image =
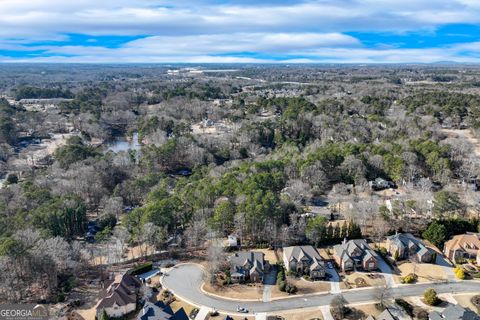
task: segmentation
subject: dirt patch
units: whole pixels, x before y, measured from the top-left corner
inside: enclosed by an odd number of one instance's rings
[[[403,263],[397,266],[400,272],[400,276],[394,276],[394,280],[398,283],[401,283],[401,279],[407,275],[415,273],[417,276],[417,282],[421,283],[424,282],[446,280],[447,276],[445,275],[443,267],[438,265],[421,263],[414,264],[409,262],[407,263]]]
[[[233,284],[225,286],[212,286],[211,284],[205,283],[202,289],[207,292],[215,295],[219,295],[225,298],[236,299],[244,299],[261,300],[263,297],[263,285],[259,284]]]

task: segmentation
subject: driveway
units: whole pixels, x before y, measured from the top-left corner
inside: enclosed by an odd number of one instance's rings
[[[331,286],[330,293],[336,294],[341,292],[340,285],[341,279],[337,272],[334,268],[330,269],[331,268],[327,268],[326,271],[326,273],[330,275],[329,281],[330,281]]]
[[[446,258],[439,254],[437,254],[435,263],[443,268],[444,272],[447,277],[448,281],[452,282],[453,281],[458,281],[455,276],[453,269],[453,268],[450,263],[446,260]]]
[[[328,293],[324,293],[307,296],[293,296],[288,298],[273,300],[269,302],[253,301],[234,301],[208,295],[201,291],[200,288],[203,282],[204,274],[203,269],[199,266],[195,264],[184,264],[173,268],[168,274],[162,278],[162,284],[180,298],[196,306],[204,306],[231,313],[235,313],[238,305],[245,307],[252,313],[272,312],[329,305],[334,295]],[[427,288],[434,288],[439,294],[444,293],[459,293],[480,292],[480,282],[470,281],[460,281],[462,282],[405,285],[395,288],[390,289],[391,295],[397,298],[422,295]],[[378,289],[374,288],[368,288],[368,289],[344,291],[342,294],[348,303],[372,302],[377,300],[378,293]]]
[[[392,272],[393,272],[390,266],[380,257],[379,256],[378,262],[378,266],[382,273],[385,279],[387,287],[390,288],[398,287],[399,286],[395,283],[394,278]]]

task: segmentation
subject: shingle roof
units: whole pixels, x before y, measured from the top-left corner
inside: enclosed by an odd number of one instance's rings
[[[133,276],[126,274],[116,277],[114,281],[108,288],[104,296],[98,303],[96,307],[98,309],[102,309],[111,307],[115,305],[124,306],[132,303],[136,303],[137,297],[137,289],[141,287],[141,282]]]
[[[288,261],[290,261],[294,259],[298,261],[303,257],[306,256],[312,260],[317,260],[321,261],[322,259],[320,255],[316,249],[312,246],[291,246],[283,249],[284,254]]]
[[[445,243],[445,249],[448,250],[452,250],[465,249],[467,245],[471,246],[472,245],[476,246],[477,249],[480,249],[480,234],[478,233],[467,233],[465,234],[457,235],[455,236],[450,240]],[[469,249],[473,249],[471,248],[466,248]]]
[[[233,270],[242,269],[247,263],[251,266],[250,268],[250,272],[255,271],[262,273],[264,269],[264,253],[260,252],[250,251],[245,251],[241,252],[238,252],[230,257],[230,263]]]
[[[337,256],[338,256],[344,261],[348,259],[352,259],[352,254],[357,248],[361,250],[362,253],[360,258],[364,261],[372,257],[378,259],[377,253],[370,248],[367,243],[364,239],[355,239],[353,240],[345,241],[341,244],[334,246],[334,250]]]
[[[479,316],[468,308],[464,308],[459,305],[450,305],[442,312],[432,311],[429,315],[429,319],[434,320],[447,320],[445,319],[452,320],[480,320],[480,316]]]
[[[188,318],[183,308],[179,309],[175,314],[170,306],[165,305],[162,301],[154,303],[147,302],[142,309],[137,318],[139,320],[187,320]]]
[[[398,247],[402,248],[410,248],[414,246],[418,247],[417,253],[421,255],[422,255],[429,251],[420,239],[417,238],[410,233],[397,233],[397,234],[390,236],[387,237],[387,239]]]

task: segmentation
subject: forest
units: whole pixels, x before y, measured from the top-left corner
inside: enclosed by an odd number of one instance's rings
[[[297,67],[241,65],[233,72],[168,75],[166,66],[106,66],[98,68],[77,65],[73,74],[54,66],[37,66],[31,71],[9,66],[0,76],[0,178],[0,269],[10,271],[0,273],[0,301],[62,301],[98,258],[107,256],[107,265],[121,262],[128,248],[148,246],[158,250],[168,249],[174,237],[182,249],[203,248],[209,240],[238,233],[243,245],[251,247],[272,247],[296,244],[328,245],[360,237],[375,240],[398,231],[407,231],[424,237],[439,247],[453,234],[478,230],[480,194],[475,187],[479,177],[478,151],[473,144],[480,130],[479,68],[468,67],[460,74],[450,67],[361,67],[301,66]],[[399,189],[387,207],[385,193],[373,191],[370,183],[380,178],[395,183]],[[108,146],[131,142],[137,136],[140,145],[117,151]],[[63,98],[52,106],[21,99],[52,99]],[[312,208],[329,211],[326,215],[311,216]],[[423,86],[411,86],[409,81],[427,80]],[[330,222],[340,215],[345,222],[335,225]],[[94,223],[95,235],[88,234]],[[15,82],[7,76],[16,73]],[[36,152],[44,145],[46,153]]]

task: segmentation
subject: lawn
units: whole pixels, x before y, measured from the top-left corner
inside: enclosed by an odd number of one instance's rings
[[[317,308],[313,309],[301,310],[294,310],[286,311],[275,313],[276,316],[280,316],[284,318],[286,320],[305,320],[316,319],[323,320],[322,314],[320,310]]]
[[[295,285],[298,289],[297,295],[298,294],[309,294],[330,291],[331,287],[331,285],[329,281],[310,281],[300,278],[290,277],[290,275],[287,279],[288,283]]]
[[[384,277],[378,273],[372,273],[354,272],[347,275],[344,275],[343,280],[341,284],[341,288],[343,289],[356,288],[376,286],[382,286],[386,284]],[[372,274],[372,277],[367,276]]]
[[[281,249],[274,250],[264,249],[255,249],[252,251],[256,251],[263,252],[265,255],[264,259],[269,261],[270,264],[273,265],[278,261],[283,261],[283,254]]]
[[[409,262],[398,265],[398,269],[399,269],[401,273],[399,276],[395,275],[394,278],[395,282],[400,283],[402,278],[414,272],[415,268],[415,273],[418,277],[417,282],[421,283],[424,282],[444,280],[447,279],[443,267],[434,264],[418,263],[414,263]]]
[[[258,300],[262,300],[263,296],[263,285],[259,284],[234,284],[223,286],[213,286],[208,283],[204,283],[203,290],[207,292],[212,294],[221,296],[225,298],[236,299]]]
[[[469,308],[473,311],[478,313],[480,310],[476,310],[478,309],[472,304],[471,299],[476,294],[463,294],[461,295],[453,295],[454,298],[461,306]]]

